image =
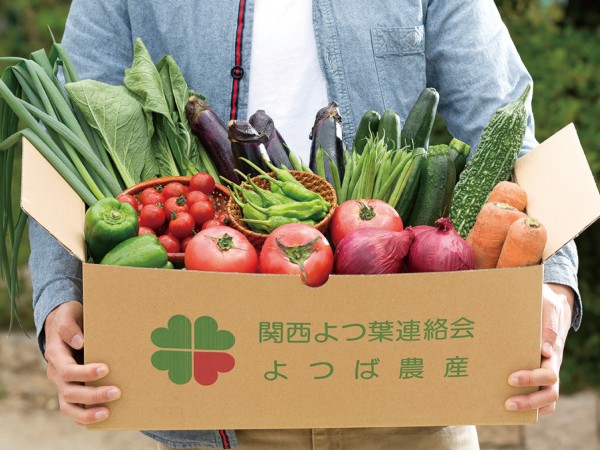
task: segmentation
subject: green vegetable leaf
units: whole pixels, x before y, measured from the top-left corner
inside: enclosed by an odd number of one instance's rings
[[[91,127],[98,130],[107,149],[125,183],[128,187],[140,182],[142,178],[142,173],[149,157],[147,153],[151,151],[150,136],[143,109],[138,102],[124,86],[113,86],[92,80],[84,80],[74,83],[64,85],[72,100],[81,111]]]

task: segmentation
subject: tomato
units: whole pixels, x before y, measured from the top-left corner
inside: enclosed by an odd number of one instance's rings
[[[220,220],[216,219],[212,219],[207,221],[202,225],[201,229],[203,230],[208,228],[212,228],[220,226],[226,226]]]
[[[181,212],[176,214],[176,217],[172,219],[169,223],[168,228],[172,235],[179,239],[182,239],[188,236],[190,236],[194,229],[195,224],[193,218],[191,214],[186,212]]]
[[[200,191],[190,191],[187,196],[186,199],[187,202],[190,207],[195,203],[202,201],[210,202],[210,198],[207,195]]]
[[[171,212],[177,213],[184,212],[189,212],[189,206],[186,200],[183,196],[176,197],[171,197],[165,200],[163,208],[164,208],[166,219],[167,221],[171,220],[172,216],[171,217]]]
[[[154,187],[144,189],[140,195],[140,202],[144,205],[151,204],[164,203],[164,198],[161,192]]]
[[[220,221],[223,225],[228,226],[230,225],[231,221],[229,214],[225,213],[222,213],[217,215],[216,219]]]
[[[329,243],[323,234],[313,227],[300,223],[294,223],[281,226],[276,229],[268,236],[261,250],[259,262],[259,272],[275,274],[299,274],[303,282],[312,287],[320,286],[326,282],[333,269],[333,253]]]
[[[165,212],[159,205],[155,204],[149,204],[143,206],[139,216],[140,226],[147,227],[156,230],[160,228],[165,222]]]
[[[170,234],[164,234],[160,236],[159,235],[158,239],[162,246],[166,249],[168,253],[180,253],[180,243],[177,238]]]
[[[204,223],[214,218],[215,214],[213,206],[210,202],[201,201],[193,204],[190,208],[190,212],[197,227],[201,227]]]
[[[191,239],[187,246],[184,259],[186,269],[208,271],[253,273],[257,271],[258,259],[257,252],[244,235],[231,228],[222,226],[203,230]]]
[[[177,182],[172,182],[165,185],[162,192],[163,196],[165,200],[172,197],[177,197],[181,196],[186,197],[188,192],[188,188],[181,183]]]
[[[335,247],[344,237],[357,229],[365,227],[381,228],[393,231],[403,231],[403,222],[399,215],[392,206],[381,200],[348,200],[337,207],[333,215],[330,227],[330,236]]]
[[[185,252],[187,246],[193,237],[192,235],[186,237],[182,240],[181,241],[181,252]]]
[[[132,195],[126,194],[124,195],[120,195],[116,198],[121,202],[124,203],[128,203],[132,205],[137,211],[139,204],[138,200]]]
[[[189,184],[189,191],[198,191],[202,192],[207,195],[210,195],[214,191],[215,187],[215,182],[212,176],[207,173],[203,172],[199,172],[192,177]]]
[[[138,236],[141,236],[147,234],[151,234],[156,235],[156,232],[152,229],[147,227],[141,226],[139,227]]]

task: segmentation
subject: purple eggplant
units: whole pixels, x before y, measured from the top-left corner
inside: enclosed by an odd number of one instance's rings
[[[266,150],[271,162],[277,167],[281,167],[282,164],[289,169],[294,168],[289,155],[290,151],[284,140],[280,134],[276,129],[273,121],[270,116],[267,115],[264,110],[257,110],[249,119],[250,123],[258,133],[264,133],[268,138],[268,142],[265,144]]]
[[[328,154],[337,167],[340,179],[343,179],[344,175],[345,162],[344,157],[344,148],[342,138],[342,120],[337,107],[337,102],[332,101],[325,107],[319,110],[316,116],[315,122],[309,137],[312,140],[309,166],[312,171],[317,173],[316,153],[320,146]],[[329,158],[325,157],[324,160],[325,177],[330,183],[334,183]]]
[[[231,120],[228,125],[228,137],[230,141],[233,154],[235,167],[243,173],[252,176],[258,175],[257,171],[240,159],[242,157],[249,160],[257,166],[268,172],[270,170],[265,163],[265,159],[270,160],[265,148],[268,138],[265,134],[257,132],[248,121],[242,120]]]
[[[198,138],[211,157],[220,175],[235,183],[239,183],[239,179],[234,170],[235,166],[231,144],[228,138],[228,131],[223,123],[216,114],[212,111],[207,102],[195,96],[191,96],[188,100],[185,108],[187,117],[192,131]]]

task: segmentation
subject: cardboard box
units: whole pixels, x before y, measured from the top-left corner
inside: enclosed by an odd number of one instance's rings
[[[539,368],[543,266],[445,273],[374,276],[332,276],[322,288],[306,288],[296,276],[229,274],[112,267],[84,263],[85,362],[107,362],[111,373],[100,383],[120,386],[123,398],[109,404],[110,418],[89,428],[116,429],[222,429],[368,427],[533,423],[538,419],[535,411],[507,412],[503,402],[511,395],[531,392],[531,388],[511,388],[506,381],[513,370]],[[545,259],[600,217],[600,196],[572,124],[519,160],[514,174],[529,196],[529,213],[545,224],[549,236]],[[22,208],[58,239],[74,255],[85,262],[83,231],[84,204],[32,145],[24,143]],[[59,199],[59,216],[54,204]]]

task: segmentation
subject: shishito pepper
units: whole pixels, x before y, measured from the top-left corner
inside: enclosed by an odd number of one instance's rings
[[[114,198],[105,198],[93,204],[86,212],[84,226],[84,234],[89,254],[96,263],[100,262],[105,255],[118,244],[131,237],[137,236],[139,227],[137,213],[135,209],[132,205],[121,202]]]
[[[168,261],[168,255],[166,250],[159,242],[157,236],[150,234],[130,238],[120,243],[104,256],[100,264],[107,265],[124,266],[150,268],[166,268]]]

